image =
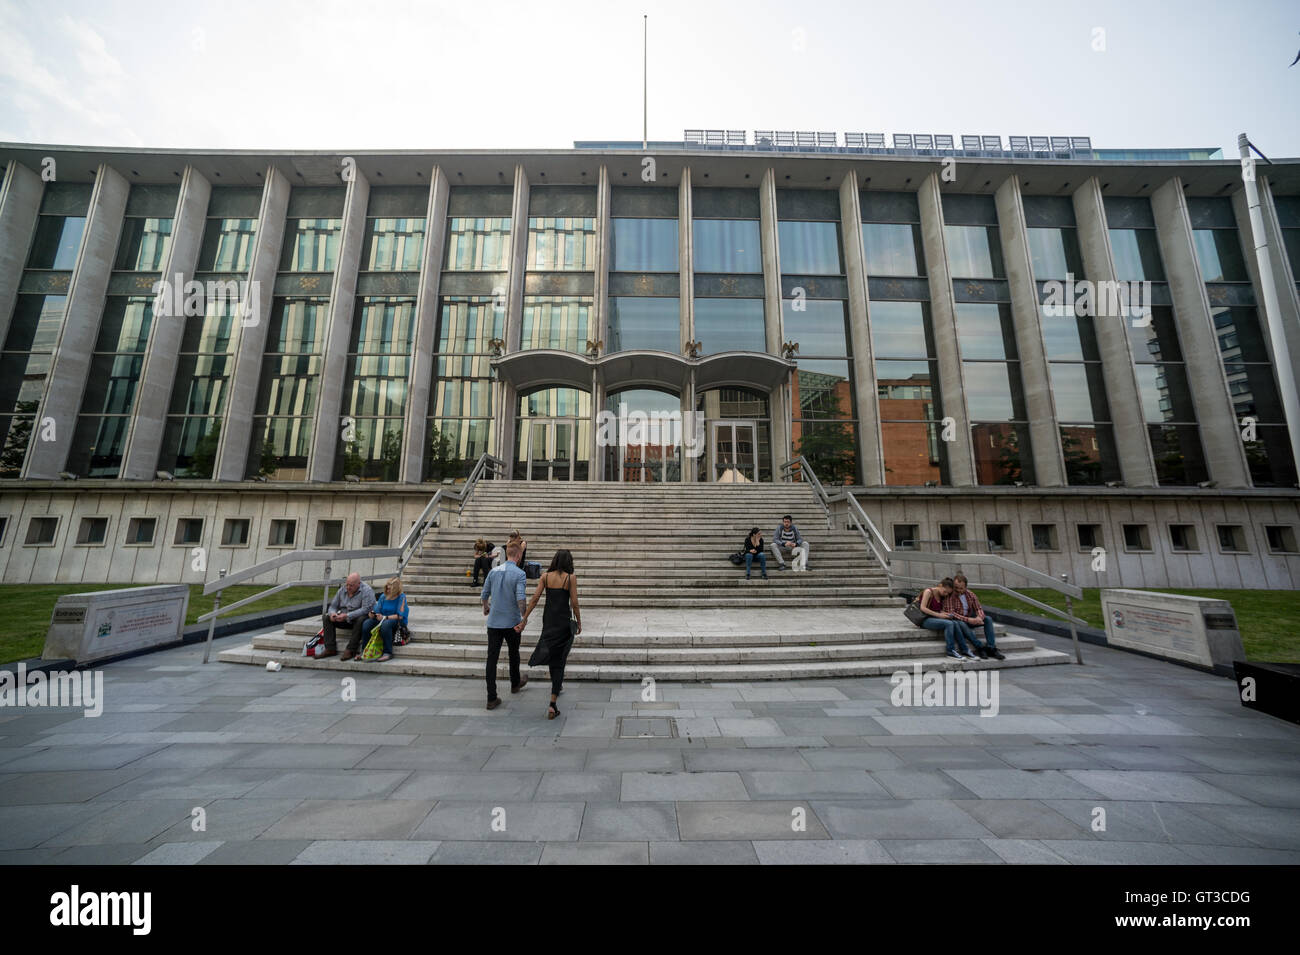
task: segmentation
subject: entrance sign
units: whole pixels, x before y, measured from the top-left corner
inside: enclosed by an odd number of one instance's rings
[[[43,659],[74,659],[79,663],[91,662],[134,651],[182,641],[190,591],[187,584],[141,587],[67,595],[59,598],[53,613],[42,655]]]
[[[1137,590],[1102,589],[1101,599],[1107,637],[1110,644],[1208,668],[1230,670],[1234,660],[1245,660],[1245,655],[1231,604],[1222,600]]]

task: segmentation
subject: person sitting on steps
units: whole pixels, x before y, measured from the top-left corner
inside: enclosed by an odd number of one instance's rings
[[[776,530],[771,545],[778,563],[778,569],[782,571],[786,570],[785,554],[789,553],[792,558],[792,569],[796,572],[806,571],[809,546],[792,521],[791,515],[785,514]]]
[[[746,571],[746,579],[750,579],[752,564],[756,558],[760,564],[762,578],[767,580],[766,565],[765,544],[759,528],[754,526],[744,540],[741,551],[744,556],[744,560]]]
[[[480,572],[485,577],[494,565],[493,554],[497,550],[492,543],[486,541],[482,538],[478,538],[474,545],[474,560],[471,587],[480,587]]]
[[[945,578],[936,586],[925,589],[918,600],[918,605],[926,617],[922,624],[923,628],[943,633],[946,645],[946,656],[960,660],[978,658],[975,654],[966,648],[963,634],[952,613],[944,609],[944,602],[953,591],[954,585],[952,578]]]
[[[363,582],[358,573],[351,573],[329,604],[322,621],[324,652],[320,658],[337,656],[336,628],[345,628],[351,631],[350,638],[345,651],[340,660],[347,662],[360,652],[360,642],[376,598],[372,588]]]
[[[963,637],[973,646],[976,654],[981,658],[993,658],[1004,661],[1005,655],[995,647],[995,628],[992,620],[987,617],[978,599],[968,588],[968,580],[964,574],[958,572],[953,578],[954,585],[953,590],[943,602],[943,609],[951,614],[961,629]],[[973,629],[978,627],[983,627],[985,639],[984,644],[978,640]]]

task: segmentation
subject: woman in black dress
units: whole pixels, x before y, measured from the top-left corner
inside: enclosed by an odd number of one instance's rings
[[[529,666],[549,665],[551,679],[551,696],[547,719],[555,719],[559,714],[557,699],[561,691],[565,664],[575,636],[581,632],[580,610],[572,554],[566,550],[558,550],[555,555],[548,570],[543,574],[516,630],[522,633],[530,615],[544,591],[546,595],[542,632],[537,645],[529,660]]]

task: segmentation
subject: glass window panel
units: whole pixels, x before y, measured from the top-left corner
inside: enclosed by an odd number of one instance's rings
[[[723,299],[701,298],[695,300],[695,338],[702,343],[702,353],[707,355],[736,350],[766,352],[764,305],[763,299]]]
[[[612,245],[612,270],[638,272],[677,272],[679,267],[678,250],[678,219],[654,219],[614,218],[613,222]]]
[[[1136,377],[1145,420],[1150,423],[1193,423],[1196,419],[1188,389],[1185,369],[1181,364],[1173,363],[1141,364],[1135,366]]]
[[[476,296],[454,297],[443,297],[439,326],[438,343],[438,354],[443,355],[462,353],[488,354],[491,339],[501,339],[504,333],[504,308],[497,307],[494,298],[490,296]]]
[[[996,227],[945,225],[944,229],[951,276],[955,278],[1004,278],[1001,254]]]
[[[1095,333],[1095,319],[1091,317],[1079,317],[1072,314],[1058,315],[1051,309],[1043,308],[1040,315],[1040,322],[1043,334],[1046,356],[1050,360],[1075,360],[1100,361],[1100,356]]]
[[[352,330],[351,352],[355,354],[410,355],[416,303],[415,298],[370,296],[359,299]]]
[[[571,270],[590,270],[594,268],[596,242],[595,219],[590,217],[565,218],[561,217],[530,217],[526,268],[536,270],[558,271]]]
[[[1146,326],[1136,326],[1131,319],[1124,322],[1129,339],[1133,361],[1140,363],[1160,361],[1182,362],[1182,355],[1173,310],[1166,306],[1156,306],[1151,309],[1151,320]]]
[[[431,410],[437,414],[448,417],[481,417],[493,415],[491,380],[486,378],[472,379],[451,379],[441,378],[437,383]]]
[[[1271,359],[1263,330],[1260,325],[1256,309],[1250,307],[1212,308],[1212,315],[1222,359],[1226,362],[1231,360],[1262,363],[1270,363]]]
[[[1109,420],[1101,368],[1099,363],[1072,363],[1050,362],[1049,372],[1058,421],[1065,423],[1103,421]]]
[[[1027,425],[1003,423],[978,423],[971,426],[971,438],[977,481],[981,485],[1006,485],[1018,482],[1033,484],[1033,474]]]
[[[141,297],[108,296],[101,320],[99,335],[95,348],[95,352],[132,352],[143,353],[146,349],[151,324],[153,299]]]
[[[837,418],[848,419],[853,417],[852,382],[848,361],[812,361],[800,359],[796,370],[792,376],[794,418]]]
[[[437,482],[447,478],[464,478],[468,476],[482,454],[492,450],[494,439],[494,422],[490,419],[454,419],[436,418],[430,420],[424,455],[424,480]]]
[[[223,218],[207,220],[198,267],[200,271],[233,272],[246,272],[251,265],[254,245],[259,220],[255,218]]]
[[[963,362],[963,381],[969,416],[972,421],[991,421],[1024,420],[1023,411],[1017,412],[1023,405],[1020,393],[1018,363],[990,362]]]
[[[1154,229],[1108,229],[1116,276],[1119,281],[1163,281],[1165,277],[1156,234]]]
[[[923,420],[895,421],[881,420],[881,442],[884,455],[885,484],[896,486],[923,486],[929,483],[948,484],[947,473],[948,468],[946,443],[940,440],[940,425],[936,422]],[[892,410],[907,410],[898,405]],[[882,406],[882,420],[885,410]]]
[[[290,272],[329,272],[335,268],[342,228],[342,220],[335,218],[303,218],[286,220],[284,242],[279,271]]]
[[[611,297],[610,302],[610,323],[606,343],[606,352],[627,350],[648,349],[667,351],[677,354],[680,350],[680,313],[679,300],[675,298],[631,297]]]
[[[693,221],[694,270],[701,273],[762,273],[759,223],[757,220],[719,220],[697,219]]]
[[[840,301],[820,300],[803,300],[797,303],[791,300],[782,300],[785,338],[799,344],[799,356],[815,357],[819,356],[836,357],[849,355],[845,303]],[[795,309],[796,304],[801,305],[802,309]]]
[[[801,421],[796,419],[792,423],[792,444],[795,455],[804,455],[821,482],[831,484],[853,484],[856,479],[857,450],[856,445],[856,429],[853,423],[845,421]]]
[[[1070,486],[1096,486],[1121,479],[1112,426],[1104,425],[1067,425],[1060,428],[1061,438],[1067,482]]]
[[[933,355],[932,334],[925,305],[920,302],[881,301],[870,303],[869,318],[874,352],[878,356],[890,358],[914,358],[929,357]]]
[[[51,352],[57,342],[63,321],[66,304],[66,295],[19,295],[4,346],[4,351],[23,352]]]
[[[588,341],[593,339],[590,323],[593,309],[593,298],[585,296],[528,296],[524,298],[521,349],[557,349],[586,355]]]
[[[329,300],[322,298],[300,299],[285,299],[277,298],[273,305],[270,325],[265,349],[266,353],[294,353],[305,354],[321,352],[324,330],[328,317]]]
[[[957,330],[962,358],[967,360],[982,359],[1013,359],[1017,358],[1010,306],[987,303],[957,303],[955,309]]]
[[[1252,416],[1262,423],[1285,423],[1285,415],[1276,384],[1271,364],[1245,364],[1228,362],[1223,365],[1236,417]]]
[[[843,275],[839,238],[838,223],[822,221],[779,221],[778,226],[778,240],[781,272],[788,275]]]
[[[422,217],[406,218],[391,218],[378,217],[367,219],[362,258],[360,267],[361,271],[416,271],[420,270],[426,220]]]
[[[881,419],[910,420],[930,420],[935,417],[934,409],[939,402],[937,363],[925,361],[900,361],[878,360],[874,363]]]
[[[868,274],[876,276],[924,276],[923,256],[920,250],[920,226],[913,224],[883,223],[865,223],[861,226]]]
[[[1159,485],[1189,486],[1208,480],[1208,475],[1204,455],[1199,436],[1199,429],[1195,426],[1162,426],[1152,425],[1148,429]]]
[[[172,218],[153,218],[127,217],[124,221],[114,268],[119,270],[138,271],[159,271],[171,241]]]
[[[40,216],[27,267],[34,269],[69,270],[74,268],[86,221],[85,217]]]
[[[1194,245],[1202,273],[1202,279],[1206,282],[1248,282],[1248,276],[1236,229],[1193,229],[1192,233]]]
[[[1035,280],[1064,280],[1068,274],[1079,276],[1083,271],[1075,230],[1071,228],[1034,228],[1026,229],[1033,273]]]
[[[508,269],[511,240],[511,217],[453,217],[449,219],[447,247],[444,269],[454,271],[503,271]]]

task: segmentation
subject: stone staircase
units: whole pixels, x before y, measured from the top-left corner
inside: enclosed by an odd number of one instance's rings
[[[944,657],[943,640],[904,621],[901,600],[890,596],[884,571],[870,556],[857,531],[827,528],[826,514],[807,484],[688,485],[480,482],[459,517],[443,514],[442,526],[427,533],[422,552],[408,564],[402,580],[412,605],[412,641],[385,664],[310,660],[300,655],[301,645],[319,628],[316,619],[287,624],[283,632],[255,637],[250,644],[220,653],[222,661],[256,664],[277,660],[285,665],[482,679],[487,645],[478,593],[467,574],[477,536],[504,545],[510,529],[519,529],[528,541],[528,558],[547,566],[557,548],[573,552],[584,625],[568,661],[567,679],[709,681],[882,675],[920,663],[924,669],[980,669],[1068,662],[1068,655],[1040,648],[1027,637],[999,636],[1005,661],[961,662]],[[751,580],[727,560],[754,524],[769,538],[784,513],[790,513],[811,547],[808,572],[778,571],[769,551],[768,581],[755,572]],[[540,606],[523,638],[525,661],[540,632]],[[529,676],[545,679],[544,667]]]

